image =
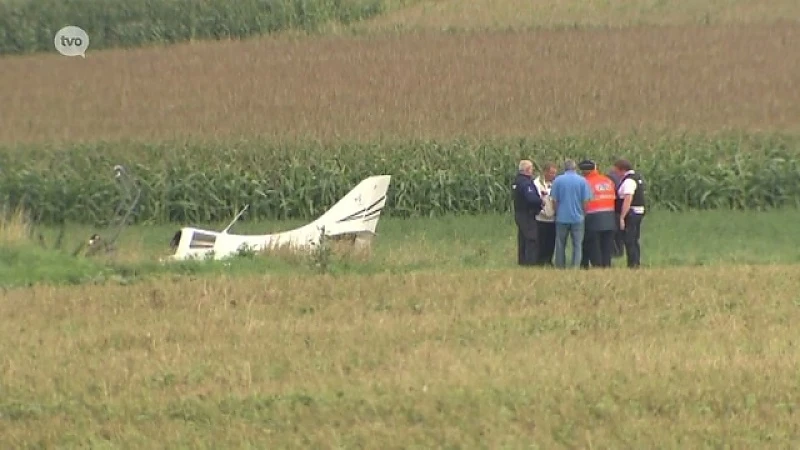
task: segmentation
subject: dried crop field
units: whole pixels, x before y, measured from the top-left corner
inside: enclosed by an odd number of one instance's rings
[[[364,448],[583,448],[600,447],[661,448],[744,447],[796,443],[800,432],[797,374],[800,268],[778,267],[696,268],[645,271],[632,282],[624,271],[555,274],[520,270],[469,270],[456,273],[326,277],[256,277],[245,279],[162,281],[130,287],[35,288],[8,293],[0,305],[2,341],[0,445],[5,448],[97,447]]]
[[[285,139],[301,138],[373,140],[379,138],[527,135],[540,132],[589,132],[597,129],[717,132],[722,129],[773,131],[797,131],[800,114],[800,24],[785,23],[777,25],[699,26],[611,30],[494,32],[459,34],[424,32],[411,34],[303,39],[281,37],[242,42],[189,44],[166,49],[145,49],[90,52],[85,60],[52,55],[8,58],[0,72],[0,142],[78,141],[129,138],[148,141],[176,138],[267,136]]]

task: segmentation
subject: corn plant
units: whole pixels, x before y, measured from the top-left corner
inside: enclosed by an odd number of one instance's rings
[[[63,221],[98,224],[113,212],[118,200],[113,180],[108,177],[108,170],[119,162],[137,174],[142,192],[134,220],[140,223],[203,223],[227,221],[248,203],[250,219],[311,219],[323,213],[365,177],[377,174],[393,175],[385,214],[398,217],[429,216],[452,214],[504,213],[511,209],[510,185],[520,158],[530,158],[540,165],[545,161],[561,162],[565,159],[594,158],[606,171],[616,155],[629,158],[647,182],[650,206],[670,210],[725,208],[730,209],[761,209],[800,205],[800,168],[796,138],[777,136],[684,136],[653,139],[592,136],[483,141],[415,141],[374,144],[346,143],[324,145],[317,143],[274,144],[262,141],[220,143],[106,144],[77,144],[65,149],[46,149],[39,147],[19,147],[0,149],[0,196],[12,209],[22,205],[40,223],[59,223]]]

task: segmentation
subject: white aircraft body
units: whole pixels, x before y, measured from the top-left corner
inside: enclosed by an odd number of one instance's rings
[[[391,179],[391,175],[380,175],[366,178],[337,203],[316,220],[299,228],[274,234],[256,235],[237,235],[227,233],[249,206],[245,206],[225,229],[219,232],[190,227],[185,227],[176,233],[171,242],[176,251],[167,260],[222,259],[236,255],[243,249],[255,251],[263,251],[281,247],[297,250],[308,249],[319,244],[323,234],[327,237],[346,235],[354,235],[358,237],[373,236],[382,210],[386,201],[386,196]]]

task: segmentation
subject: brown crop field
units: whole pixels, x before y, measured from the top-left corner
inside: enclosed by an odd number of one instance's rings
[[[53,288],[39,287],[5,293],[0,302],[2,316],[0,438],[2,448],[103,446],[187,448],[383,448],[719,448],[790,447],[800,439],[800,385],[797,380],[800,268],[778,267],[694,268],[644,271],[631,281],[628,271],[561,273],[511,270],[304,278],[293,276],[151,282],[130,286]]]
[[[796,131],[800,122],[800,25],[787,22],[777,25],[669,27],[614,30],[495,32],[472,34],[439,34],[431,32],[358,37],[274,38],[243,42],[199,43],[168,48],[89,52],[86,59],[48,55],[3,59],[0,75],[0,142],[67,141],[130,138],[142,140],[263,135],[283,138],[356,139],[470,136],[528,135],[539,132],[646,129],[717,131],[722,129]]]

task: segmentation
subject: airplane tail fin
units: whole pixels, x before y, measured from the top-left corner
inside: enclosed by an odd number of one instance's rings
[[[359,233],[367,233],[374,234],[382,210],[386,202],[387,194],[391,179],[391,175],[377,175],[365,179],[349,192],[339,201],[315,221],[312,223],[318,227],[325,227],[326,235],[334,236],[340,234]]]

